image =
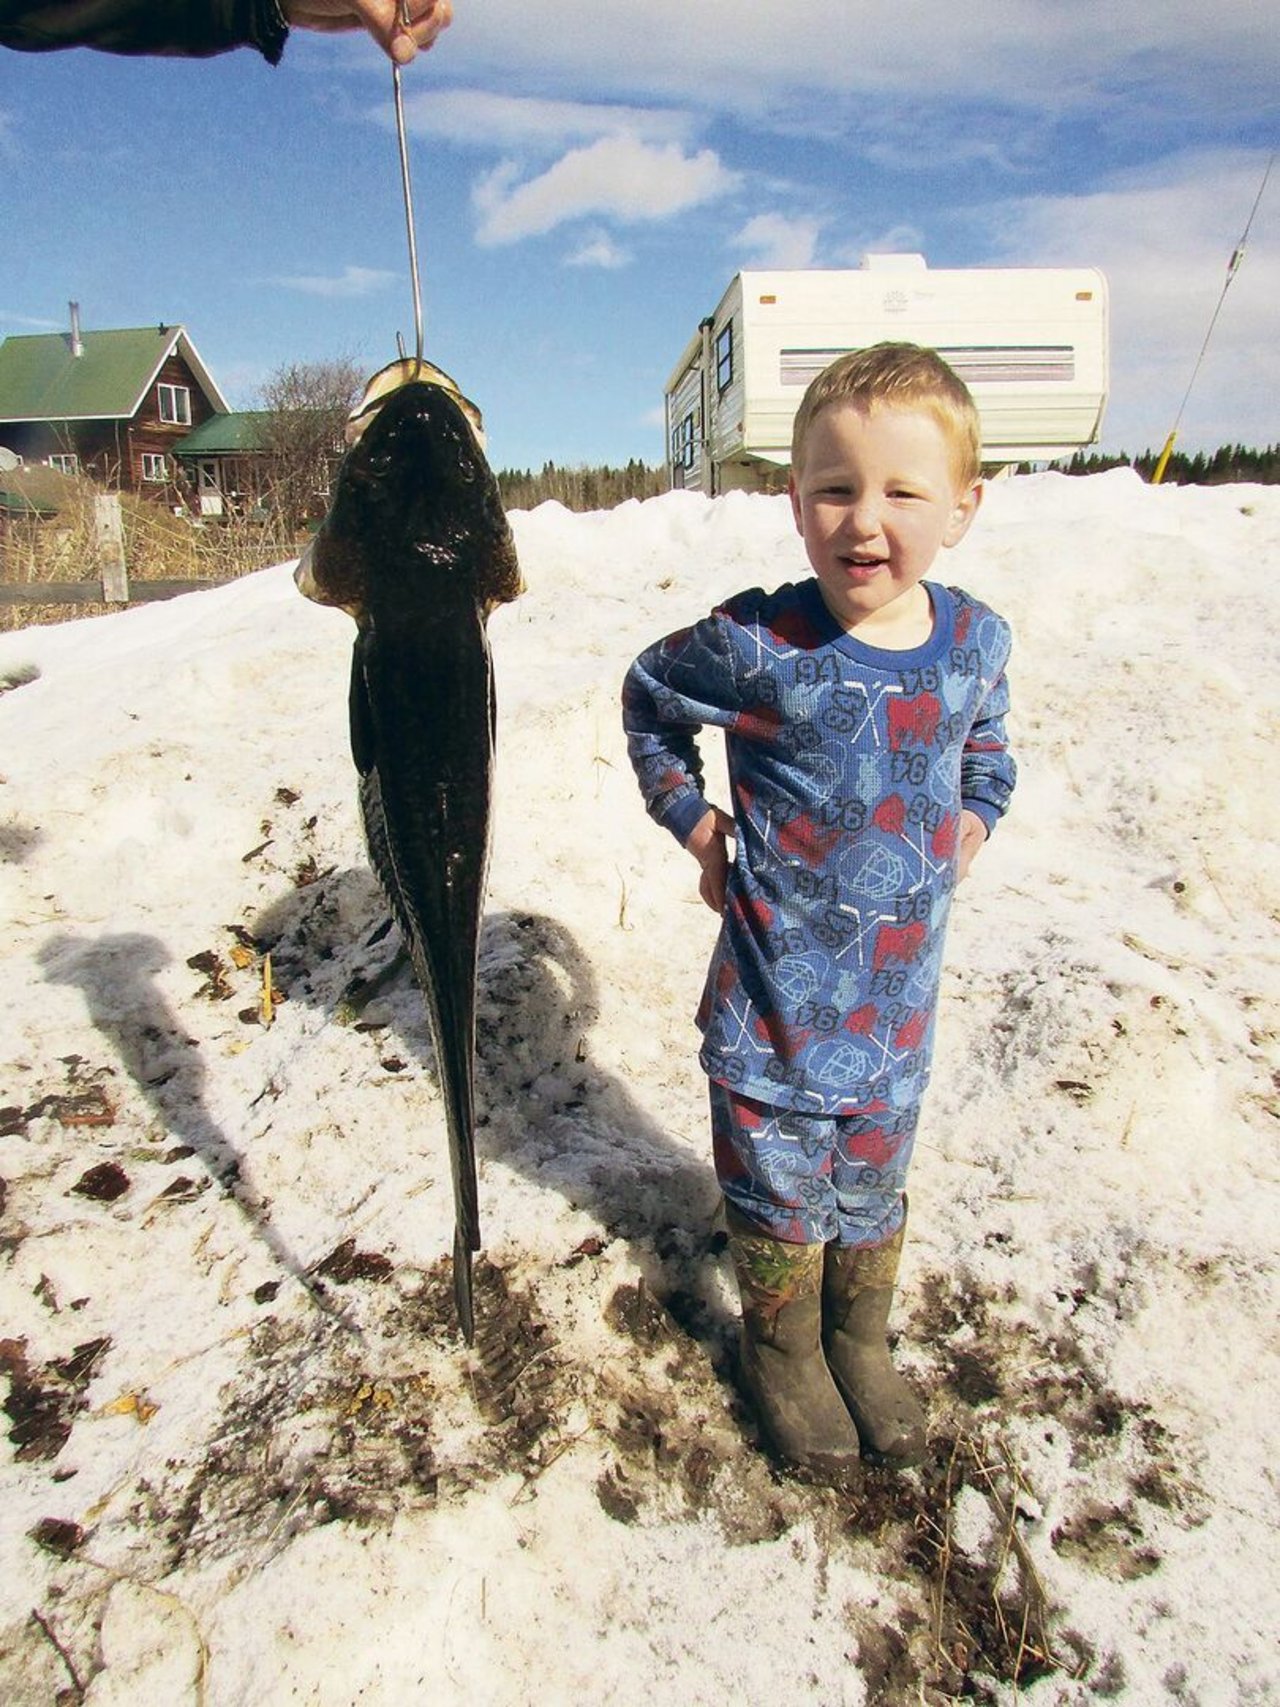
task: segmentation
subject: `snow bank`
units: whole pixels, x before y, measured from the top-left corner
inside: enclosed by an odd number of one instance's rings
[[[803,572],[786,500],[680,494],[585,517],[548,505],[514,518],[529,592],[492,621],[500,697],[500,797],[481,981],[481,1335],[470,1359],[451,1333],[446,1269],[453,1220],[442,1118],[418,997],[403,976],[369,989],[395,948],[362,853],[344,725],[349,622],[299,600],[284,565],[227,588],[87,622],[0,636],[0,801],[3,901],[0,1348],[9,1388],[0,1488],[0,1687],[17,1704],[80,1686],[89,1702],[681,1702],[804,1700],[861,1704],[972,1695],[1049,1702],[1274,1699],[1275,1563],[1275,785],[1280,493],[1265,488],[1149,489],[1123,471],[1079,481],[1048,474],[993,485],[979,523],[945,569],[1013,620],[1018,798],[961,895],[952,929],[940,1052],[915,1167],[898,1356],[929,1397],[933,1456],[923,1470],[840,1497],[773,1472],[733,1392],[732,1316],[690,1019],[714,931],[684,855],[644,819],[618,734],[617,685],[633,653],[733,590]],[[264,952],[285,998],[269,1028],[258,1017]]]

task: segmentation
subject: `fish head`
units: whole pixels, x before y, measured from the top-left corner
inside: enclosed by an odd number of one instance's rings
[[[402,357],[378,371],[368,381],[360,399],[350,412],[344,433],[346,443],[353,446],[380,412],[391,394],[408,384],[419,381],[439,386],[453,395],[472,424],[480,447],[485,448],[485,437],[482,417],[479,408],[463,395],[456,383],[445,371],[422,359]]]
[[[302,591],[319,602],[346,608],[360,623],[368,619],[373,602],[400,594],[469,594],[485,612],[517,596],[522,586],[512,538],[497,486],[474,427],[455,390],[429,381],[415,380],[392,391],[348,451],[338,472],[330,511],[300,562],[296,578]]]

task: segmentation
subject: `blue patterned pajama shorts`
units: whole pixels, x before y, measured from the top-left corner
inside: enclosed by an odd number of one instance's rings
[[[773,1238],[791,1243],[875,1246],[894,1235],[905,1217],[904,1191],[920,1109],[872,1108],[839,1115],[810,1115],[794,1109],[773,1107],[740,1095],[716,1081],[708,1081],[715,1170],[725,1199],[737,1212]]]

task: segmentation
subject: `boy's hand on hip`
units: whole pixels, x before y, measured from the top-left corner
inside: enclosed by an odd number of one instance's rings
[[[986,826],[978,815],[966,809],[961,811],[959,828],[957,881],[963,880],[967,875],[975,857],[987,839]]]
[[[699,892],[704,902],[717,914],[722,914],[724,907],[729,860],[726,839],[734,835],[734,820],[721,809],[713,806],[704,814],[686,840],[685,845],[701,865]]]

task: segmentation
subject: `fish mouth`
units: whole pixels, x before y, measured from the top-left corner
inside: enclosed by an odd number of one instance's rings
[[[366,476],[377,482],[395,475],[397,470],[416,469],[425,483],[423,489],[437,503],[439,488],[468,489],[484,482],[488,470],[472,421],[463,408],[463,399],[430,382],[412,382],[394,392],[373,416],[367,440],[350,454]]]

